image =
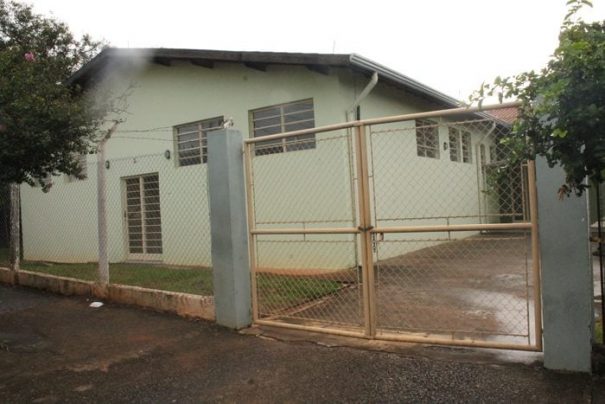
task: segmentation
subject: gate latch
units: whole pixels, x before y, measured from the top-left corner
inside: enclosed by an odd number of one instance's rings
[[[365,227],[359,226],[358,229],[359,231],[366,232],[372,230],[374,227],[370,225],[370,226],[363,228]]]

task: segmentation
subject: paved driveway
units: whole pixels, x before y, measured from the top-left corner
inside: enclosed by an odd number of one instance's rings
[[[377,315],[377,325],[379,329],[394,332],[427,333],[444,338],[451,336],[493,340],[524,345],[535,343],[531,268],[532,264],[529,238],[522,234],[509,233],[483,234],[423,248],[387,259],[380,259],[375,267]],[[291,310],[285,315],[277,314],[274,318],[282,321],[302,323],[306,320],[329,324],[340,324],[361,327],[363,319],[363,310],[360,284],[356,283],[330,296]],[[386,242],[384,247],[378,246],[378,256],[391,245]]]
[[[605,387],[605,380],[574,374],[561,374],[543,370],[539,364],[529,365],[504,363],[480,351],[399,345],[372,347],[394,351],[388,352],[338,346],[343,345],[331,336],[330,342],[315,343],[244,335],[203,322],[191,321],[168,315],[108,304],[98,309],[89,308],[86,299],[55,296],[30,290],[0,286],[0,402],[60,402],[384,402],[428,401],[433,402],[471,401],[508,402],[586,402],[605,398],[602,391],[593,389]]]

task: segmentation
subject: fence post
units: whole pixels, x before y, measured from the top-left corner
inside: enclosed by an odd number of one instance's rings
[[[20,270],[20,191],[19,184],[12,183],[10,186],[10,233],[9,251],[10,269],[15,272]],[[13,274],[16,280],[16,273]]]
[[[561,200],[557,197],[557,192],[565,177],[563,170],[559,167],[549,168],[544,158],[536,159],[536,180],[538,195],[538,209],[541,261],[543,313],[544,363],[546,368],[553,369],[586,372],[591,372],[592,331],[593,327],[593,293],[592,266],[589,239],[588,207],[586,193],[581,197],[572,195]]]
[[[109,270],[107,244],[107,222],[106,201],[105,150],[106,138],[99,143],[97,150],[97,193],[98,239],[98,256],[97,281],[102,285],[107,285],[109,282]]]
[[[251,325],[251,294],[249,262],[244,170],[243,165],[243,138],[239,131],[232,129],[221,129],[208,133],[208,184],[210,200],[210,214],[214,292],[216,320],[218,324],[237,329]]]

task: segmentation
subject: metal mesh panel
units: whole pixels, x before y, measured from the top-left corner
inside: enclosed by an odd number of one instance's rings
[[[355,233],[356,214],[351,135],[347,130],[312,135],[314,139],[314,147],[297,149],[292,146],[298,142],[307,143],[310,135],[288,138],[291,152],[264,153],[273,147],[273,141],[251,143],[249,156],[252,181],[250,185],[253,221],[252,228],[269,233],[253,235],[255,251],[255,293],[258,318],[308,324],[338,324],[342,326],[360,327],[362,323],[362,304],[360,284],[360,272],[357,257],[357,242],[353,234],[338,234],[338,230],[347,229]],[[290,234],[281,234],[286,228]],[[324,234],[312,234],[315,230]]]
[[[110,159],[105,167],[109,271],[110,283],[205,295],[212,295],[212,282],[209,214],[206,169],[206,163],[176,168],[175,161],[162,154]],[[52,176],[53,185],[46,194],[40,187],[22,186],[23,256],[22,269],[85,280],[97,280],[98,243],[97,214],[97,164],[94,156],[88,156],[87,179],[78,180],[64,176]]]
[[[10,233],[10,198],[9,187],[5,185],[0,185],[0,266],[9,266],[9,255]]]
[[[377,224],[420,225],[478,223],[499,223],[529,220],[528,214],[527,185],[522,164],[511,165],[507,159],[513,151],[499,140],[510,130],[509,120],[492,117],[471,117],[464,119],[456,117],[417,121],[412,120],[382,125],[375,125],[370,128],[371,169],[374,209],[374,218]],[[427,155],[416,148],[417,131],[427,131],[429,122],[434,133],[439,133],[438,147],[440,152]]]
[[[360,273],[359,266],[355,264],[355,241],[351,235],[312,236],[289,236],[258,236],[257,241],[257,256],[256,284],[258,300],[258,312],[261,319],[277,320],[298,323],[303,322],[362,327],[362,306]],[[277,259],[285,261],[295,259],[301,267],[290,265],[269,268],[270,263]],[[336,265],[335,257],[340,257],[344,265]]]
[[[249,145],[253,149],[252,162],[255,224],[260,228],[295,227],[305,228],[314,227],[330,227],[353,226],[356,209],[352,201],[352,186],[351,135],[346,131],[316,134],[315,147],[311,149],[303,148],[296,150],[295,145],[306,145],[309,139],[295,140],[289,139],[288,143],[293,151],[275,153],[272,142],[261,142]]]
[[[464,232],[454,239],[443,233],[410,234],[406,235],[388,234],[383,241],[377,242],[376,265],[377,325],[379,329],[400,332],[425,333],[458,338],[482,338],[506,335],[517,337],[526,337],[522,342],[530,336],[530,319],[533,309],[530,303],[531,256],[529,234],[514,232]]]
[[[513,152],[502,139],[508,132],[515,115],[515,110],[500,110],[494,114],[486,113],[463,116],[439,116],[426,120],[411,120],[371,126],[369,140],[373,222],[376,311],[376,325],[379,332],[404,333],[447,339],[474,339],[525,344],[536,343],[532,332],[533,322],[532,269],[530,233],[522,230],[487,230],[431,232],[433,226],[480,226],[485,224],[528,223],[530,219],[527,174],[527,164],[512,162]],[[419,131],[425,138],[430,129],[439,150],[428,154],[415,147]]]
[[[503,139],[511,129],[517,110],[509,108],[475,113],[468,112],[420,114],[421,119],[389,118],[351,124],[349,128],[337,132],[326,128],[317,128],[316,149],[290,153],[263,153],[263,147],[293,141],[310,133],[283,134],[266,141],[248,141],[250,209],[256,286],[256,314],[259,319],[306,328],[336,332],[351,328],[370,336],[418,341],[422,339],[447,343],[508,347],[539,347],[538,327],[539,318],[536,252],[532,249],[537,240],[531,230],[529,169],[526,162],[512,159],[513,151]]]

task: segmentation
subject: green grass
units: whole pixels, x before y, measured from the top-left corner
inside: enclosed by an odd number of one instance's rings
[[[117,264],[110,264],[110,283],[120,284],[178,292],[208,295],[213,294],[212,277],[212,272],[210,268],[202,267],[180,268],[146,264],[132,264],[121,263]],[[21,269],[90,281],[96,280],[97,263],[77,264],[62,264],[25,262],[21,265]]]
[[[162,265],[150,264],[118,263],[110,265],[110,283],[137,286],[147,288],[204,295],[213,295],[212,272],[211,268],[205,267],[174,267]],[[261,294],[269,299],[272,307],[292,307],[318,298],[333,293],[342,287],[342,283],[331,280],[298,278],[289,276],[265,275],[259,274],[257,280],[257,284]],[[25,261],[20,264],[23,270],[43,273],[87,281],[96,281],[97,263],[81,263],[73,264]],[[8,265],[8,249],[0,249],[0,264]]]
[[[294,307],[309,301],[317,299],[335,292],[342,288],[343,284],[340,282],[332,280],[315,278],[305,278],[290,276],[282,276],[271,274],[259,274],[257,277],[257,286],[260,306],[265,306],[270,311],[277,308],[284,309]]]
[[[595,342],[600,344],[604,344],[603,335],[602,320],[597,320],[599,321],[595,321]]]

